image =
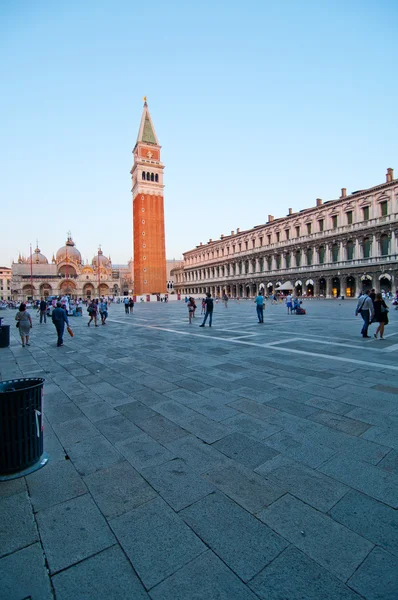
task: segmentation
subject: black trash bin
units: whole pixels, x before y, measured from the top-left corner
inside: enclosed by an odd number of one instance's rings
[[[0,348],[4,348],[9,346],[10,340],[10,326],[8,325],[2,325],[2,318],[0,318]]]
[[[46,464],[48,460],[47,456],[43,454],[43,418],[42,401],[44,378],[26,378],[0,382],[0,481],[23,476],[40,468]]]

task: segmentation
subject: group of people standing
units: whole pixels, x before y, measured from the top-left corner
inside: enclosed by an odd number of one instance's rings
[[[363,325],[361,331],[362,338],[371,338],[368,334],[368,328],[371,323],[379,323],[374,336],[377,339],[380,333],[380,339],[384,339],[384,327],[389,323],[388,316],[389,309],[381,293],[376,293],[374,289],[363,291],[359,298],[355,313],[357,317],[359,313],[363,320]]]
[[[123,302],[125,309],[125,314],[128,314],[133,313],[134,306],[134,302],[133,298],[124,297]]]

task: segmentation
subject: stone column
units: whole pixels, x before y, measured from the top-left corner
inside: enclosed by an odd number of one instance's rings
[[[253,274],[253,268],[252,261],[253,260],[249,259],[249,274]]]
[[[326,282],[326,297],[328,298],[332,298],[332,278],[331,276],[327,276],[326,278],[325,276]]]
[[[339,262],[341,261],[345,261],[346,259],[346,246],[345,246],[343,241],[340,241],[339,246]]]
[[[377,238],[376,234],[373,234],[372,236],[372,240],[371,257],[378,257],[379,255],[379,241]]]
[[[391,255],[395,255],[397,251],[396,246],[396,233],[393,229],[391,232],[390,247],[390,253]]]

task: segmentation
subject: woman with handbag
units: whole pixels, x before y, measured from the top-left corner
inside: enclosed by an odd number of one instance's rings
[[[378,322],[379,326],[373,336],[377,339],[379,332],[380,334],[380,339],[383,339],[385,325],[389,323],[388,316],[388,312],[389,310],[385,302],[382,297],[382,293],[378,293],[374,302],[374,315],[373,322]]]
[[[30,315],[28,311],[26,311],[26,304],[22,302],[17,313],[15,316],[15,320],[17,321],[16,327],[19,328],[20,338],[21,336],[22,347],[30,346],[29,339],[30,334],[30,330],[32,327],[32,320]]]

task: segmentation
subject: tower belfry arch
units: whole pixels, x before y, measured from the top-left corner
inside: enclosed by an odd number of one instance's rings
[[[134,293],[138,295],[145,294],[157,294],[165,292],[166,284],[166,269],[163,182],[163,174],[164,166],[160,159],[160,150],[161,150],[146,100],[144,97],[144,106],[136,143],[133,150],[134,162],[130,173],[132,178],[134,262]]]

